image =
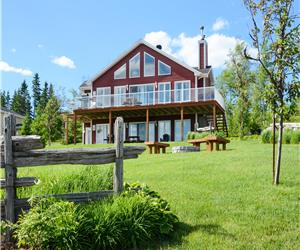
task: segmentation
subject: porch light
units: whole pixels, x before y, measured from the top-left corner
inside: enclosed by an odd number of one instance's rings
[[[92,128],[93,131],[97,130],[96,129],[95,125],[93,125]]]

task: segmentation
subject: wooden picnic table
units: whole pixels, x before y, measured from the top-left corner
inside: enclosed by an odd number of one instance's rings
[[[219,145],[222,144],[222,149],[225,150],[226,150],[226,144],[229,143],[230,143],[230,141],[222,137],[216,136],[209,136],[199,139],[188,140],[188,144],[189,143],[193,144],[193,146],[200,147],[200,144],[205,142],[207,151],[213,151],[214,147],[213,145],[215,142],[216,146],[216,151],[218,151],[220,150]]]
[[[166,153],[166,148],[170,146],[171,145],[167,143],[157,142],[145,142],[145,145],[149,147],[150,153],[151,155],[153,151],[153,147],[154,149],[154,153],[156,154],[160,154],[160,149],[162,149],[162,153]]]

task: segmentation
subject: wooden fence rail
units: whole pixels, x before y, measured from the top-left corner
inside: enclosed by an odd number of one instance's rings
[[[94,200],[98,200],[113,194],[122,192],[123,188],[123,159],[137,158],[146,148],[142,146],[136,146],[124,147],[123,142],[123,119],[119,116],[115,122],[115,148],[75,149],[49,150],[44,150],[39,136],[15,136],[15,117],[11,115],[5,118],[5,132],[4,137],[0,138],[1,156],[1,168],[5,168],[5,179],[0,179],[1,188],[5,188],[6,192],[5,200],[1,202],[1,217],[5,214],[4,218],[12,223],[16,222],[17,217],[21,210],[28,210],[30,207],[29,202],[29,198],[18,199],[16,195],[16,188],[21,187],[28,187],[36,184],[38,180],[34,177],[27,177],[17,178],[17,168],[21,167],[50,165],[63,164],[82,164],[86,165],[93,164],[100,164],[115,163],[113,177],[113,190],[104,190],[93,192],[46,195],[41,197],[54,197],[78,203],[86,202]],[[11,232],[8,232],[8,239],[9,241]]]

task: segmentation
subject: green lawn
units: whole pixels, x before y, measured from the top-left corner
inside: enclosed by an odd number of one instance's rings
[[[173,211],[177,214],[181,222],[174,239],[159,246],[165,249],[300,249],[300,145],[283,145],[283,153],[281,177],[281,182],[280,186],[274,186],[271,181],[272,175],[272,146],[255,141],[232,141],[226,151],[214,152],[187,153],[171,154],[169,149],[168,154],[154,155],[144,153],[137,159],[127,160],[124,164],[124,177],[127,182],[139,182],[147,184],[169,202]],[[82,166],[61,166],[18,169],[21,176],[37,176],[43,180],[54,178],[60,179],[58,176],[79,174],[86,169]],[[49,148],[59,148],[72,147],[75,145],[63,146],[55,144]],[[97,170],[107,173],[102,168],[106,169],[110,167],[96,166]],[[99,145],[89,145],[89,147],[99,147]],[[172,146],[179,143],[172,143]],[[76,145],[77,148],[83,145]]]

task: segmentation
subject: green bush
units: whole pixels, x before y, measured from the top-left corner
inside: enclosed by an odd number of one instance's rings
[[[300,131],[293,131],[293,133],[291,135],[291,139],[290,143],[293,144],[299,144],[300,142]]]
[[[37,202],[29,212],[21,215],[15,227],[15,236],[17,239],[18,246],[29,246],[35,249],[76,249],[78,246],[77,236],[78,236],[77,232],[80,222],[76,207],[72,202],[59,201],[53,198],[44,198]]]
[[[261,136],[262,142],[265,143],[271,143],[272,135],[272,131],[268,130],[263,130]]]
[[[284,129],[283,132],[282,144],[299,144],[300,142],[300,131],[298,130],[294,131],[290,129]],[[262,142],[265,143],[272,143],[273,141],[273,131],[268,130],[264,130],[261,135]],[[276,131],[275,136],[275,141],[277,144],[278,140],[278,131]]]
[[[289,129],[287,129],[283,131],[283,135],[282,142],[284,144],[290,144],[292,135],[293,132]]]
[[[120,195],[85,205],[77,206],[70,202],[56,200],[52,198],[46,199],[42,199],[34,203],[32,209],[27,213],[22,214],[18,222],[15,226],[15,236],[17,240],[18,246],[28,246],[37,249],[141,249],[149,246],[156,240],[163,239],[168,236],[173,232],[178,219],[170,210],[168,202],[163,199],[155,192],[144,186],[137,184],[130,185],[126,183],[124,192]]]

